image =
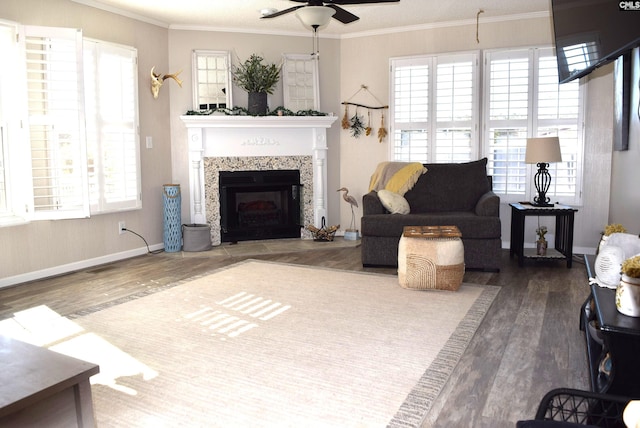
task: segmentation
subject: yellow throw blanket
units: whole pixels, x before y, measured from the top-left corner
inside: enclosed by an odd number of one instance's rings
[[[371,178],[370,182],[369,191],[385,189],[398,194],[403,195],[413,187],[421,175],[428,171],[420,162],[383,162],[379,164]]]

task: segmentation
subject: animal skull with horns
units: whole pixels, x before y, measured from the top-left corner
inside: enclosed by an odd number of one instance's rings
[[[154,73],[155,65],[151,70],[150,74],[151,78],[151,90],[154,100],[158,98],[160,88],[165,80],[168,78],[171,78],[177,82],[180,87],[182,87],[182,81],[177,76],[183,71],[181,70],[172,74],[168,74],[162,75]]]

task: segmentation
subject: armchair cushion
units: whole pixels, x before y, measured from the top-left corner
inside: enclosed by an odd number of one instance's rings
[[[491,190],[486,170],[487,158],[471,162],[456,164],[429,164],[426,172],[416,183],[413,188],[404,195],[410,205],[412,213],[460,211],[473,211],[480,197]]]

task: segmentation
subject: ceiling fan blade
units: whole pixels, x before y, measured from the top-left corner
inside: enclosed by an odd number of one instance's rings
[[[359,17],[355,15],[336,5],[330,4],[325,4],[325,6],[329,7],[335,10],[337,12],[332,17],[344,24],[347,24],[355,21],[359,19]]]
[[[381,3],[398,2],[401,0],[325,0],[325,3],[330,3],[338,5],[351,5],[364,4]]]
[[[270,14],[262,16],[261,19],[264,19],[277,17],[294,11],[305,6],[296,6],[287,9]]]

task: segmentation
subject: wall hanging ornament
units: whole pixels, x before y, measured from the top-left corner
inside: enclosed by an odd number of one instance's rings
[[[355,93],[346,101],[341,103],[345,106],[345,112],[342,121],[342,128],[351,130],[351,133],[354,138],[358,138],[363,134],[366,136],[370,136],[374,130],[371,126],[371,110],[381,110],[388,109],[388,105],[384,105],[369,91],[367,86],[362,84],[359,90]],[[372,106],[350,101],[362,92],[363,92],[381,105],[376,106]],[[378,131],[378,138],[380,143],[386,137],[387,133],[386,129],[384,129],[384,113],[381,114],[381,127]],[[362,117],[358,113],[358,108],[363,108],[367,109],[367,123],[365,127]],[[348,106],[352,105],[356,107],[356,111],[355,115],[349,118]]]
[[[356,111],[354,115],[351,119],[350,121],[350,125],[351,135],[356,138],[358,138],[365,130],[365,128],[362,122],[362,117],[358,115],[358,110],[356,106]]]
[[[165,80],[168,78],[174,79],[181,88],[183,81],[179,79],[178,75],[183,71],[181,70],[175,73],[162,75],[154,73],[155,65],[151,70],[150,74],[151,80],[151,91],[154,99],[158,98],[160,88]]]
[[[382,142],[387,135],[387,131],[385,127],[384,118],[384,113],[382,113],[381,118],[381,123],[380,127],[378,131],[378,137],[379,143],[383,143]]]
[[[345,130],[350,128],[350,123],[348,115],[348,107],[349,106],[345,105],[345,110],[341,125],[342,125],[342,129],[346,129]]]

